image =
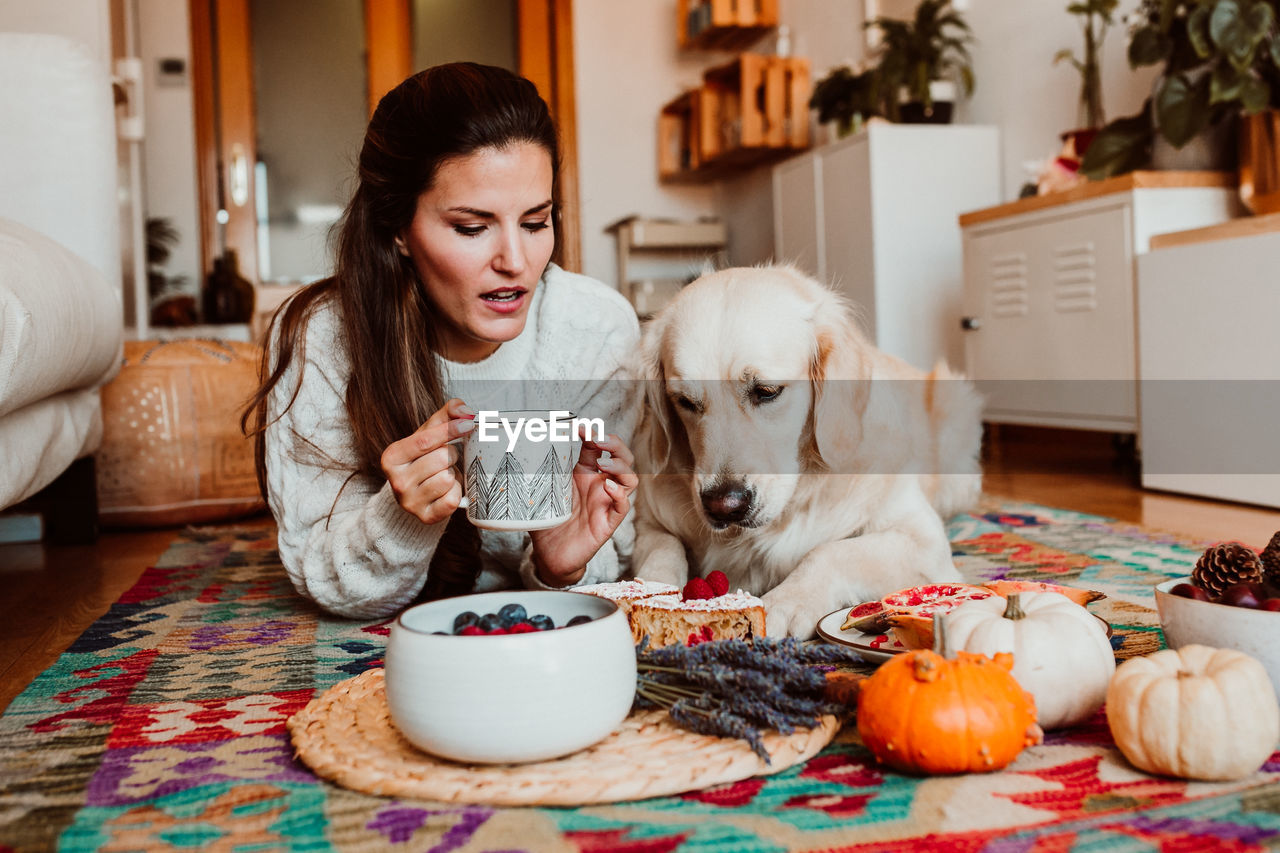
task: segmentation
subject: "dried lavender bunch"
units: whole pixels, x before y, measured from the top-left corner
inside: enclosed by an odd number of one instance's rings
[[[637,707],[665,707],[675,722],[695,732],[745,739],[767,764],[771,760],[764,747],[762,729],[775,729],[787,735],[797,728],[817,726],[822,715],[843,713],[847,708],[824,698],[826,680],[823,670],[840,663],[861,663],[856,654],[844,647],[821,644],[806,644],[792,638],[778,640],[759,638],[750,643],[739,640],[716,640],[691,646],[675,645],[650,650],[646,638],[637,649]]]
[[[668,709],[670,716],[676,723],[697,733],[740,738],[748,742],[756,753],[769,763],[770,757],[764,745],[762,733],[747,720],[706,699],[694,699],[686,698],[674,702]]]

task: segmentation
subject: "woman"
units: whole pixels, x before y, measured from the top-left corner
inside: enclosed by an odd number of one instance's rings
[[[631,305],[610,287],[551,265],[558,217],[558,144],[551,116],[532,83],[502,69],[458,62],[429,69],[407,79],[381,100],[368,126],[358,164],[358,184],[339,232],[335,275],[298,292],[273,323],[261,386],[244,417],[256,434],[259,484],[278,523],[280,557],[298,591],[331,612],[355,618],[385,617],[420,598],[515,586],[554,587],[616,579],[630,554],[629,500],[637,481],[623,436],[629,436],[635,417],[622,362],[638,341],[638,325]],[[574,514],[560,527],[532,533],[477,532],[456,509],[462,496],[456,440],[471,429],[477,409],[554,408],[602,418],[611,433],[603,441],[585,442],[574,471]]]

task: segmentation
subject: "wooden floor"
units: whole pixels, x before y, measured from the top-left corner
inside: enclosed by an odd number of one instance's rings
[[[1280,528],[1280,511],[1140,489],[1136,462],[1118,456],[1110,434],[1089,432],[1001,426],[999,439],[988,443],[984,461],[984,491],[989,494],[1100,515],[1207,540],[1238,540],[1257,548],[1263,547]]]
[[[1096,514],[1210,540],[1235,539],[1260,548],[1280,527],[1280,512],[1257,508],[1145,491],[1138,487],[1136,473],[1117,454],[1108,435],[1005,427],[986,450],[985,489],[989,494]],[[0,545],[0,584],[5,592],[0,603],[0,711],[7,705],[153,564],[178,534],[179,528],[105,533],[95,546],[52,547],[40,544]]]

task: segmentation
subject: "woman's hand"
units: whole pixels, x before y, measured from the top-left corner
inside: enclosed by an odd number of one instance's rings
[[[380,458],[380,465],[401,507],[425,523],[432,524],[447,520],[458,506],[463,494],[462,483],[454,467],[459,458],[458,448],[449,442],[473,430],[475,413],[459,399],[453,398],[437,411],[415,433],[388,446]]]
[[[612,535],[630,509],[630,497],[639,482],[633,469],[634,457],[628,447],[614,434],[598,442],[583,440],[581,451],[573,472],[573,506],[570,519],[556,527],[530,533],[533,544],[533,561],[539,578],[550,586],[565,586],[577,582],[585,572],[586,564]],[[610,458],[601,458],[604,451],[609,451]]]

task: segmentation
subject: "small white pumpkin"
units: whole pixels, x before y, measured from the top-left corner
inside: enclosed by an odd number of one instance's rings
[[[967,602],[944,617],[947,652],[961,650],[992,656],[1000,651],[1014,654],[1013,677],[1035,698],[1039,724],[1045,730],[1073,725],[1087,719],[1101,707],[1116,663],[1104,624],[1085,608],[1056,592],[1028,592]]]
[[[1255,658],[1235,650],[1189,645],[1177,650],[1168,649],[1125,661],[1115,673],[1107,693],[1107,715],[1112,736],[1123,755],[1138,769],[1154,774],[1210,781],[1237,780],[1258,770],[1274,750],[1280,737],[1280,707],[1264,667]]]

